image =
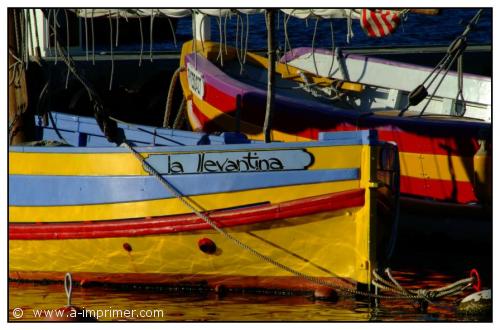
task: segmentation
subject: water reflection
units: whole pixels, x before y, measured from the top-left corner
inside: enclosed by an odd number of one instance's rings
[[[133,320],[148,321],[293,321],[341,321],[345,322],[366,321],[488,321],[480,318],[467,318],[455,315],[456,307],[462,296],[449,297],[434,304],[430,304],[427,313],[420,313],[410,301],[386,300],[379,303],[378,307],[348,298],[342,298],[336,302],[325,302],[315,301],[303,296],[271,296],[229,293],[221,297],[212,292],[205,294],[187,294],[183,292],[159,292],[155,290],[119,290],[103,287],[82,288],[77,286],[73,291],[72,303],[88,310],[162,310],[162,316],[142,317],[137,316],[119,317],[110,317],[111,313],[100,318],[101,321]],[[66,305],[66,298],[62,284],[51,284],[47,285],[10,282],[9,287],[9,319],[15,320],[12,315],[14,308],[23,308],[24,314],[20,321],[42,321],[43,317],[35,317],[33,311],[37,309],[56,309]],[[458,277],[437,273],[428,273],[426,277],[416,280],[416,272],[393,272],[400,284],[411,286],[436,287],[456,281]]]

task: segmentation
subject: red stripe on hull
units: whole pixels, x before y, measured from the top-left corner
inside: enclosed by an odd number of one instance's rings
[[[221,91],[209,84],[205,84],[205,88],[204,101],[212,105],[221,111],[226,112],[231,112],[236,110],[237,106],[236,102],[236,98],[229,95]]]
[[[380,139],[384,141],[393,141],[397,143],[400,152],[424,153],[429,154],[473,157],[479,148],[479,143],[475,137],[453,134],[449,136],[439,136],[440,132],[430,132],[423,124],[421,128],[410,131],[406,131],[396,126],[383,126],[371,125],[368,118],[360,119],[357,125],[330,117],[327,123],[322,120],[326,118],[321,118],[322,122],[313,122],[310,117],[289,113],[285,111],[276,111],[273,128],[282,132],[310,139],[317,140],[319,132],[334,131],[348,131],[373,128],[378,130]],[[206,97],[204,101],[230,116],[234,116],[236,98],[228,95],[214,87],[206,84],[206,88],[210,91],[210,96]],[[246,105],[242,103],[241,120],[261,127],[264,109],[255,105]],[[229,128],[219,126],[204,115],[196,108],[195,114],[208,133]],[[278,101],[275,108],[282,108]],[[222,102],[227,102],[226,106]]]
[[[209,225],[195,215],[189,214],[185,215],[140,219],[130,219],[114,221],[61,223],[39,223],[35,224],[15,223],[9,224],[9,239],[25,240],[70,239],[82,239],[116,237],[127,237],[166,234],[211,229]],[[282,219],[290,218],[360,206],[364,205],[364,189],[358,189],[345,192],[335,193],[307,198],[273,205],[268,204],[242,208],[235,210],[216,211],[206,214],[221,227],[232,227]]]
[[[275,276],[271,277],[255,276],[227,276],[188,274],[171,275],[167,274],[143,273],[102,273],[80,272],[71,272],[72,278],[75,282],[85,283],[84,285],[90,286],[95,283],[104,283],[121,285],[128,284],[154,286],[162,286],[189,287],[198,288],[203,287],[212,289],[218,286],[222,286],[232,289],[243,289],[247,288],[254,289],[305,291],[310,291],[320,287],[316,284],[296,276]],[[9,279],[16,280],[47,281],[46,280],[64,281],[65,272],[23,272],[13,271],[9,273]],[[326,277],[317,277],[334,285],[352,289],[355,285],[347,279]]]
[[[424,179],[406,176],[400,176],[400,190],[402,194],[417,196],[424,196],[437,199],[442,201],[446,201],[465,204],[466,203],[472,203],[479,202],[474,191],[474,187],[472,183],[468,182],[455,181],[432,179]]]

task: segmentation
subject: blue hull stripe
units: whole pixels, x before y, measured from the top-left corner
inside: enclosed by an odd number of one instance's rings
[[[376,144],[376,131],[351,131],[338,133],[333,132],[322,135],[325,141],[297,142],[293,143],[291,142],[285,143],[281,142],[261,143],[230,144],[212,145],[174,146],[136,147],[136,151],[143,153],[191,152],[228,151],[264,150],[303,148],[338,146],[363,145],[372,145]],[[67,153],[71,154],[76,153],[131,153],[126,147],[54,147],[10,146],[8,151],[13,152],[55,153]]]
[[[160,199],[173,197],[173,195],[163,187],[154,176],[103,176],[99,177],[91,176],[49,176],[9,175],[9,206],[52,206],[102,204]],[[179,191],[186,195],[197,195],[284,186],[359,179],[359,169],[340,169],[336,170],[292,171],[226,173],[196,174],[170,175],[165,176]]]

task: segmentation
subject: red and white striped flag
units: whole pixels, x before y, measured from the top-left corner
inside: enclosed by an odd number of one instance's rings
[[[360,22],[361,26],[367,35],[371,37],[383,37],[393,33],[400,23],[400,19],[399,12],[391,10],[381,10],[377,9],[373,10],[367,9],[362,9],[361,17]]]

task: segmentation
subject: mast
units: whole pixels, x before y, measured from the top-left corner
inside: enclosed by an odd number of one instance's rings
[[[263,127],[263,132],[266,144],[271,141],[271,136],[272,118],[274,110],[274,103],[275,95],[274,91],[275,79],[275,68],[276,56],[274,44],[274,9],[266,9],[266,20],[268,31],[268,36],[267,40],[268,48],[268,80],[267,91],[266,110],[265,119]]]

